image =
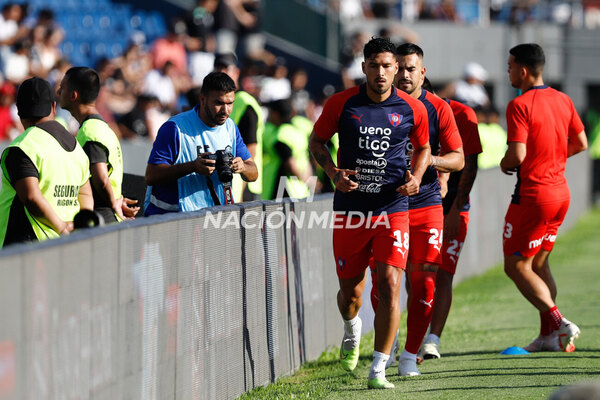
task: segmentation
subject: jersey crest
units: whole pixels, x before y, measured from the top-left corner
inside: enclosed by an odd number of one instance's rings
[[[388,114],[388,117],[389,121],[393,127],[396,127],[400,125],[402,121],[403,117],[403,116],[397,113],[391,113],[393,114]]]

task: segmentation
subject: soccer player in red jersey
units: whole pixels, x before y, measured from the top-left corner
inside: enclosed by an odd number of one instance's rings
[[[544,85],[542,73],[545,62],[544,52],[538,44],[519,44],[509,51],[508,74],[512,86],[521,90],[523,94],[512,100],[507,106],[508,149],[500,164],[502,171],[509,175],[516,173],[517,183],[505,219],[503,234],[504,267],[506,273],[529,302],[539,310],[541,322],[540,335],[524,349],[531,351],[575,351],[573,342],[580,333],[579,327],[562,316],[556,305],[557,287],[550,270],[548,259],[556,238],[557,232],[569,207],[570,193],[564,173],[567,158],[586,149],[587,141],[583,125],[570,98],[561,92]]]
[[[435,297],[430,328],[430,333],[425,339],[419,352],[420,359],[439,358],[439,341],[452,304],[452,284],[458,261],[466,236],[469,220],[469,195],[477,174],[477,164],[478,154],[482,152],[482,148],[478,131],[478,121],[474,110],[468,106],[453,100],[446,100],[452,109],[462,139],[465,158],[465,165],[462,171],[454,172],[450,174],[440,174],[440,183],[442,187],[444,213],[444,241],[442,249],[442,263],[438,270],[435,282]],[[427,81],[423,86],[427,88]]]
[[[327,102],[310,138],[309,148],[314,157],[335,184],[334,211],[344,215],[336,217],[333,233],[333,248],[340,288],[337,295],[338,307],[344,321],[344,336],[340,351],[341,365],[350,372],[357,366],[361,329],[361,321],[357,314],[362,303],[361,298],[365,283],[365,270],[372,255],[376,263],[379,282],[380,301],[375,314],[375,338],[373,360],[368,379],[368,388],[385,389],[395,387],[385,378],[385,368],[399,322],[400,313],[399,300],[401,275],[406,266],[408,247],[408,196],[418,193],[421,180],[430,160],[427,111],[422,103],[395,88],[392,83],[399,66],[395,57],[395,47],[387,38],[373,38],[364,47],[363,69],[367,83],[333,95]],[[337,131],[339,137],[338,168],[334,164],[326,144]],[[414,148],[412,171],[407,168],[405,153],[409,140]]]
[[[407,336],[404,349],[399,358],[398,371],[401,376],[420,376],[417,366],[417,353],[431,319],[434,297],[436,271],[442,261],[441,250],[443,242],[443,228],[444,220],[440,187],[438,180],[438,171],[447,172],[457,171],[463,168],[464,162],[462,143],[451,108],[444,100],[425,90],[422,90],[426,69],[423,65],[423,51],[417,44],[405,43],[397,47],[397,57],[399,65],[399,71],[396,77],[396,83],[398,88],[424,104],[428,112],[429,126],[429,139],[432,150],[431,165],[424,174],[419,192],[409,198],[409,260],[407,272],[408,305]],[[374,284],[372,295],[373,303],[377,304],[377,288]],[[406,164],[411,165],[410,155]],[[372,280],[377,282],[377,276]]]

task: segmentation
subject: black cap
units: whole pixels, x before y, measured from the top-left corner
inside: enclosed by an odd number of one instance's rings
[[[19,87],[17,94],[16,103],[18,111],[18,115],[22,118],[41,118],[50,115],[54,98],[53,91],[49,83],[45,80],[37,77],[33,77],[24,81]]]
[[[217,67],[227,67],[231,65],[237,65],[237,56],[232,52],[229,52],[225,53],[218,53],[215,55],[214,66]]]

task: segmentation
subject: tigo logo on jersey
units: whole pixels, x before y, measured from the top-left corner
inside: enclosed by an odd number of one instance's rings
[[[391,113],[393,114],[388,114],[388,117],[390,122],[393,127],[395,127],[399,126],[403,118],[403,116],[397,113]]]

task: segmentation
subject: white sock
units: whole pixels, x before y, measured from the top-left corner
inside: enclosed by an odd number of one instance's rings
[[[386,354],[376,351],[374,351],[373,356],[373,361],[369,375],[369,379],[378,378],[385,378],[385,367],[388,360],[390,356]]]
[[[399,358],[401,360],[411,360],[415,362],[416,364],[416,361],[417,355],[409,352],[407,350],[403,350]]]
[[[353,337],[358,336],[360,336],[361,322],[360,318],[357,316],[350,320],[345,320],[344,318],[344,328],[346,335]]]
[[[440,341],[440,337],[434,334],[430,333],[425,340],[426,343],[433,343],[439,346]]]

